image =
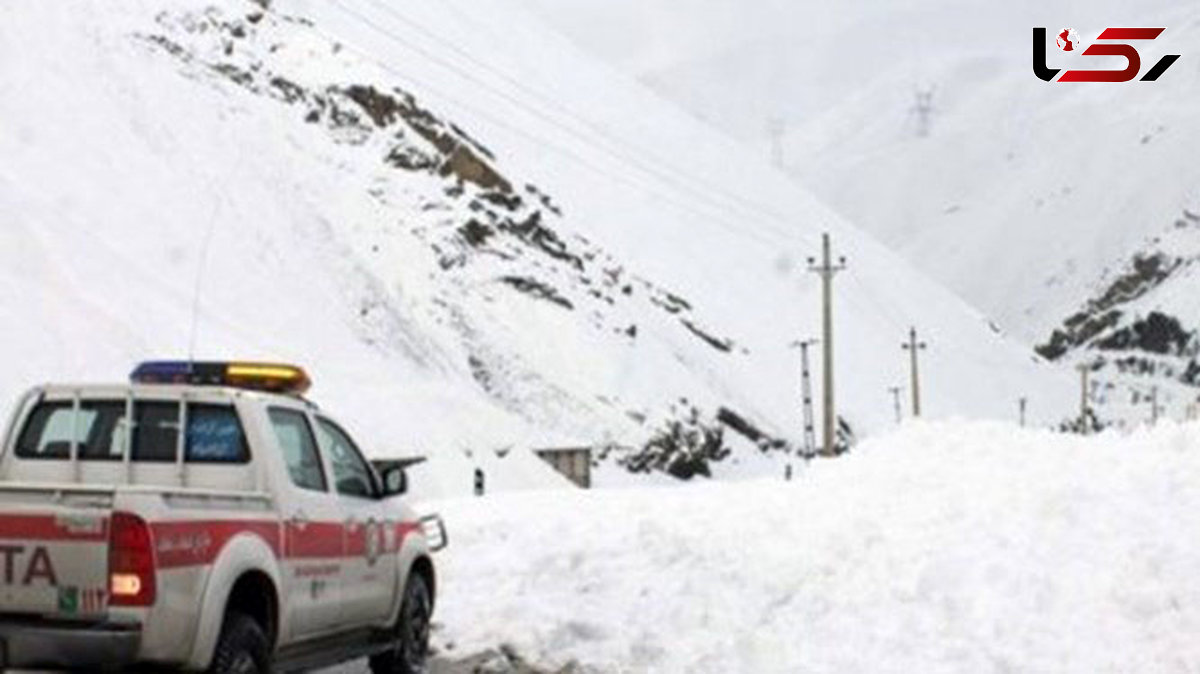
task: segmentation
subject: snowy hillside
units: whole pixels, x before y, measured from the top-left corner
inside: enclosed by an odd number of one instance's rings
[[[0,304],[3,398],[42,380],[122,378],[136,360],[187,355],[292,360],[314,372],[314,397],[345,418],[375,454],[434,454],[443,492],[464,490],[474,465],[531,461],[527,447],[609,443],[639,447],[673,419],[696,417],[711,426],[723,408],[786,440],[798,441],[798,369],[791,341],[818,333],[818,286],[803,264],[827,229],[851,267],[837,282],[838,378],[843,417],[860,436],[891,425],[889,387],[906,374],[899,342],[909,324],[920,326],[932,345],[924,366],[927,414],[1010,417],[1019,395],[1031,396],[1036,419],[1056,423],[1066,412],[1070,383],[994,333],[985,319],[742,150],[571,46],[517,8],[498,3],[466,11],[452,4],[417,2],[399,9],[373,0],[247,2],[73,0],[0,6],[0,85],[22,94],[0,99]],[[732,475],[777,470],[732,431]],[[532,462],[527,486],[558,483]]]
[[[1091,397],[1100,423],[1130,423],[1165,416],[1194,419],[1200,414],[1196,389],[1200,382],[1200,277],[1200,215],[1185,211],[1184,216],[1158,235],[1148,240],[1122,265],[1104,272],[1094,292],[1036,347],[1046,359],[1090,366],[1092,386]]]
[[[924,136],[912,88],[900,76],[867,84],[852,98],[793,133],[786,148],[796,174],[826,199],[989,315],[1010,334],[1035,344],[1042,355],[1068,363],[1093,363],[1091,399],[1103,423],[1131,423],[1165,415],[1181,418],[1195,416],[1197,305],[1190,299],[1200,288],[1190,266],[1197,249],[1195,221],[1200,210],[1200,175],[1192,151],[1200,129],[1195,122],[1195,102],[1200,99],[1200,69],[1185,56],[1157,82],[1091,86],[1045,84],[1001,54],[974,51],[942,53],[925,61],[924,86],[934,93]],[[1168,30],[1154,43],[1138,45],[1146,65],[1169,53],[1190,54],[1200,43],[1200,15],[1189,7],[1124,15],[1120,24],[1165,26]],[[1097,67],[1081,60],[1051,47],[1053,67]],[[1102,27],[1079,28],[1086,41]]]
[[[552,0],[525,0],[592,50],[631,71],[696,114],[757,145],[769,157],[768,123],[774,118],[788,129],[781,148],[785,163],[798,179],[841,213],[899,250],[922,270],[945,283],[1021,339],[1034,343],[1101,287],[1103,272],[1122,266],[1145,242],[1197,207],[1197,170],[1193,155],[1198,69],[1190,55],[1200,43],[1195,6],[1178,0],[1033,2],[886,2],[838,3],[717,0],[665,16],[661,4],[615,0],[576,0],[586,11],[556,12]],[[1166,52],[1185,55],[1157,83],[1076,86],[1045,84],[1030,72],[1032,26],[1074,26],[1086,42],[1106,26],[1165,26],[1167,30],[1157,41],[1138,45],[1146,69]],[[626,34],[629,46],[614,38],[617,25],[632,12],[654,26],[680,25],[648,39],[638,31]],[[1052,67],[1103,67],[1104,62],[1062,52],[1049,45]],[[929,94],[929,114],[923,122],[918,93]]]
[[[765,481],[684,489],[550,493],[448,503],[442,507],[459,541],[444,556],[447,589],[435,641],[444,654],[462,654],[504,643],[526,660],[556,667],[571,661],[605,672],[998,672],[1149,672],[1179,674],[1200,669],[1200,578],[1194,573],[1200,558],[1189,532],[1200,525],[1200,427],[1170,425],[1129,435],[1109,434],[1089,439],[993,424],[917,424],[865,443],[857,457],[817,465],[798,482]]]

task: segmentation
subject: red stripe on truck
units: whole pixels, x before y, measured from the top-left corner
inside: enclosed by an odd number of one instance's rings
[[[278,522],[267,520],[216,520],[212,521],[159,521],[151,524],[158,568],[168,569],[211,564],[229,541],[239,534],[250,534],[261,539],[277,558],[281,556],[280,533],[281,526]]]
[[[339,558],[343,556],[343,524],[339,522],[308,522],[304,524],[286,524],[287,536],[287,546],[284,553],[287,558],[302,559]]]
[[[0,539],[21,539],[25,540],[75,542],[106,542],[108,538],[108,520],[104,517],[37,515],[0,515]]]
[[[278,559],[334,559],[362,557],[371,552],[368,539],[376,535],[376,552],[384,554],[394,553],[402,547],[407,537],[420,529],[419,522],[396,522],[391,536],[379,525],[360,523],[348,528],[341,522],[309,522],[303,525],[266,520],[230,520],[186,521],[156,521],[150,524],[157,569],[172,569],[211,564],[230,540],[239,535],[248,534],[260,538]],[[109,543],[109,518],[42,515],[0,515],[0,540]]]
[[[350,529],[340,522],[310,522],[300,525],[291,523],[281,524],[273,521],[235,520],[195,522],[190,521],[153,523],[151,527],[154,534],[159,568],[174,568],[210,564],[229,541],[239,534],[246,533],[258,536],[267,544],[277,558],[307,560],[352,558],[366,556],[368,552],[368,529],[382,536],[383,528],[359,523]],[[418,522],[401,522],[394,524],[394,537],[380,540],[377,550],[381,553],[393,553],[399,550],[407,537],[421,529]],[[394,542],[391,547],[384,546],[388,542]]]

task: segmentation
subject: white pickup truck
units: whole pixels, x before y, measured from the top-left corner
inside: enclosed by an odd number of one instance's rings
[[[408,674],[425,671],[436,581],[431,553],[445,544],[445,530],[436,518],[420,519],[403,497],[407,484],[401,468],[376,471],[337,422],[302,396],[310,381],[299,367],[263,364],[160,362],[140,365],[127,385],[39,386],[20,399],[4,435],[0,463],[0,668],[116,670],[128,667],[243,673],[304,670],[368,656],[372,671]]]

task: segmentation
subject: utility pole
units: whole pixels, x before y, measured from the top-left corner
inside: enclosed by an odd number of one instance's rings
[[[1159,417],[1160,409],[1158,403],[1158,387],[1156,384],[1152,389],[1150,400],[1151,408],[1151,426],[1156,426]]]
[[[835,275],[845,269],[845,257],[839,257],[838,263],[833,265],[829,233],[823,233],[822,238],[822,260],[819,267],[813,258],[809,258],[809,271],[818,274],[822,279],[823,353],[823,445],[822,456],[831,457],[835,455],[836,414],[834,404],[832,298],[832,282]]]
[[[1022,428],[1026,426],[1026,420],[1027,398],[1022,396],[1019,400],[1019,413],[1020,425]]]
[[[1089,373],[1091,368],[1090,364],[1082,363],[1076,366],[1081,376],[1080,422],[1081,434],[1085,435],[1089,433],[1088,424],[1088,389]]]
[[[902,344],[902,348],[910,352],[911,391],[912,393],[912,413],[914,417],[920,417],[921,413],[920,400],[918,359],[918,352],[927,348],[926,342],[919,342],[917,338],[917,332],[914,327],[910,328],[909,339],[908,343]]]
[[[787,127],[785,121],[780,118],[774,117],[768,120],[767,128],[771,143],[772,163],[775,168],[780,169],[784,169],[785,159],[783,145]]]
[[[798,340],[792,343],[792,347],[799,347],[801,351],[802,373],[801,387],[803,423],[804,455],[806,459],[815,455],[816,451],[815,428],[808,351],[809,346],[817,344],[820,340],[811,339],[807,340]]]
[[[935,91],[934,86],[927,89],[919,89],[915,90],[915,102],[911,110],[916,116],[917,120],[917,126],[916,133],[918,137],[926,137],[930,134],[932,117],[934,112],[933,98]]]
[[[902,413],[900,396],[903,390],[901,387],[893,386],[888,389],[892,395],[895,418],[898,425],[902,423]]]

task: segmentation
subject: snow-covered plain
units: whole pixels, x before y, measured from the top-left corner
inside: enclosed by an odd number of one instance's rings
[[[870,441],[847,459],[813,464],[798,480],[596,492],[541,492],[441,503],[453,544],[439,559],[442,577],[437,644],[451,655],[510,643],[523,657],[552,667],[573,660],[602,672],[1194,672],[1200,669],[1200,552],[1191,533],[1200,529],[1200,425],[1174,425],[1088,438],[1022,429],[996,423],[949,422],[913,425]]]

